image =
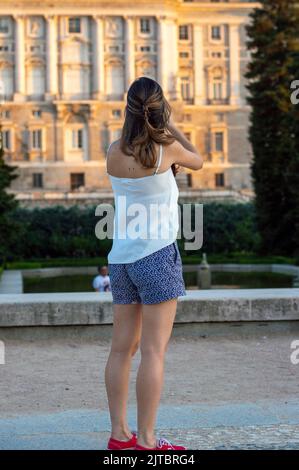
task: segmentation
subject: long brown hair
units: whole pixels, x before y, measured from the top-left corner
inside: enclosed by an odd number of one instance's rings
[[[154,80],[150,78],[141,76],[132,82],[127,94],[127,104],[125,110],[125,119],[120,139],[120,148],[123,153],[134,157],[136,161],[139,161],[144,168],[155,168],[157,161],[157,154],[154,143],[169,145],[175,141],[175,137],[171,133],[168,127],[169,120],[171,112],[171,108],[163,93],[161,86]],[[172,169],[174,176],[177,174],[177,165],[173,164]]]

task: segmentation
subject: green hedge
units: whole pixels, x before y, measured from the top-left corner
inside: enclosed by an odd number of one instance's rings
[[[39,208],[33,209],[17,208],[14,213],[14,218],[20,226],[20,230],[16,239],[8,241],[7,252],[7,261],[33,259],[76,258],[105,257],[110,249],[112,241],[107,239],[103,240],[98,240],[95,235],[95,226],[99,219],[95,214],[95,207],[81,208],[75,206],[68,208],[58,206],[50,208]],[[204,241],[202,250],[192,251],[185,253],[183,249],[183,240],[178,240],[183,255],[200,254],[203,250],[208,254],[226,254],[234,252],[245,253],[258,253],[259,239],[256,228],[254,208],[252,204],[228,204],[210,203],[204,205],[204,232],[203,237]]]
[[[109,250],[111,245],[111,240],[98,240],[95,235],[95,226],[99,218],[95,216],[95,208],[91,207],[82,209],[78,207],[74,206],[67,208],[60,206],[49,208],[40,208],[30,209],[20,208],[15,211],[14,215],[21,227],[18,238],[10,248],[7,260],[24,259],[47,258],[55,258],[59,257],[70,258],[75,258],[99,256],[105,256]]]
[[[187,251],[183,250],[183,239],[179,241],[180,248],[183,254],[189,255],[198,254],[200,251],[209,254],[250,253],[258,253],[260,241],[256,226],[255,213],[254,205],[250,203],[244,204],[211,203],[203,205],[203,245],[201,249],[197,251],[193,250]],[[194,206],[193,208],[192,221],[194,221]]]

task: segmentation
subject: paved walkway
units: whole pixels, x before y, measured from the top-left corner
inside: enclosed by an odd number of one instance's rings
[[[237,328],[227,325],[207,328],[205,332],[196,325],[181,325],[176,328],[168,349],[164,388],[157,423],[157,434],[186,445],[192,449],[299,449],[299,400],[298,396],[299,366],[290,363],[291,341],[298,339],[298,329],[271,328],[262,323],[254,328],[244,325]],[[103,373],[109,349],[109,334],[100,340],[74,337],[66,337],[35,341],[6,340],[6,364],[0,367],[0,449],[104,449],[108,438],[110,427]],[[133,360],[129,399],[129,423],[132,429],[136,428],[135,403],[135,377],[140,357],[138,353]]]
[[[299,449],[299,403],[287,403],[265,401],[254,404],[235,404],[211,406],[207,405],[161,406],[157,424],[157,434],[184,444],[190,449]],[[109,418],[107,413],[93,410],[73,410],[65,412],[36,415],[28,415],[7,419],[0,420],[0,449],[50,449],[104,449],[109,435]],[[135,429],[135,409],[129,408],[129,422],[131,429]]]

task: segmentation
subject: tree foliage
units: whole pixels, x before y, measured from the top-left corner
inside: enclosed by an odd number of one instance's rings
[[[252,145],[254,157],[251,167],[255,193],[257,224],[262,240],[261,249],[262,253],[298,254],[299,246],[299,107],[291,103],[291,83],[299,77],[299,11],[296,0],[261,0],[261,8],[254,9],[251,15],[251,23],[247,26],[248,44],[252,57],[247,74],[249,95],[248,101],[251,106],[249,137]]]
[[[11,246],[16,237],[17,228],[18,226],[14,218],[14,210],[18,204],[13,194],[9,194],[7,190],[10,186],[11,182],[18,176],[15,172],[17,167],[13,166],[7,165],[4,159],[4,153],[1,128],[0,126],[0,264],[4,262],[6,258],[7,252],[11,250]]]

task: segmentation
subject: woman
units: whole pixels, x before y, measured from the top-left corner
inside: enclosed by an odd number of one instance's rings
[[[159,84],[150,78],[142,77],[133,82],[128,91],[124,125],[120,139],[111,144],[107,152],[107,170],[114,194],[115,204],[114,231],[112,248],[108,255],[108,263],[113,301],[114,318],[111,350],[105,370],[105,378],[112,429],[107,449],[166,450],[187,449],[182,446],[173,445],[166,439],[155,439],[155,422],[163,384],[164,357],[171,334],[177,306],[177,297],[186,295],[182,271],[182,263],[176,240],[179,227],[178,212],[178,189],[175,178],[178,165],[194,170],[202,169],[203,160],[196,149],[170,121],[170,107]],[[136,383],[138,436],[130,431],[126,418],[126,407],[131,359],[140,346],[141,358]],[[128,214],[133,216],[137,207],[141,212],[135,225],[126,220]],[[151,207],[156,209],[155,216],[149,217]],[[166,204],[167,210],[159,217],[159,212]],[[136,225],[140,231],[136,238]]]

